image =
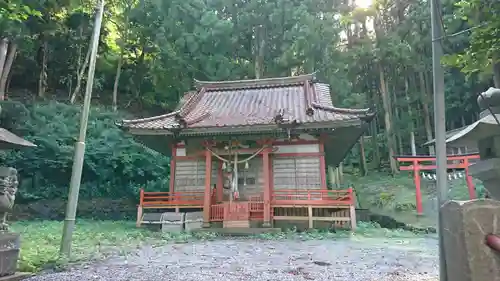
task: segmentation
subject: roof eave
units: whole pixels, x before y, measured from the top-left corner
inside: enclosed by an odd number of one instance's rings
[[[161,119],[173,117],[179,115],[180,111],[174,111],[169,113],[168,113],[151,117],[142,118],[136,119],[128,119],[130,120],[125,119],[115,122],[116,125],[120,126],[127,127],[133,124],[137,124],[154,121]]]
[[[184,129],[179,132],[179,136],[203,135],[222,134],[235,134],[255,132],[267,132],[279,130],[286,130],[286,128],[282,128],[276,124],[267,124],[265,125],[256,125],[236,126],[232,127],[228,126],[224,127],[216,127],[194,128]],[[354,119],[352,120],[338,121],[307,123],[301,123],[291,129],[296,130],[301,130],[328,129],[332,129],[344,127],[359,126],[364,122],[359,119]]]
[[[174,137],[175,135],[175,133],[171,130],[173,129],[154,129],[136,128],[127,128],[123,130],[133,135],[145,135],[143,136],[152,135],[156,135],[169,136]]]

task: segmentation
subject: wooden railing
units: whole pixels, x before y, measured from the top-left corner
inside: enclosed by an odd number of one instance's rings
[[[211,205],[210,216],[210,221],[216,222],[225,220],[229,219],[236,220],[262,220],[264,216],[263,217],[264,207],[264,202],[261,195],[257,195],[253,196],[249,196],[248,201],[237,201],[230,203],[229,202],[218,204]],[[248,218],[246,214],[243,216],[239,216],[235,217],[230,213],[239,212],[248,213]],[[242,211],[241,208],[246,209],[246,211]],[[236,209],[235,207],[239,207]]]
[[[204,191],[182,192],[146,192],[141,188],[140,195],[140,205],[144,208],[168,208],[176,206],[183,206],[202,207],[204,199]]]
[[[354,205],[354,199],[353,192],[352,188],[344,190],[295,190],[297,189],[290,190],[275,190],[272,195],[272,205],[322,205],[326,206],[333,205]]]
[[[215,205],[211,205],[210,216],[210,221],[213,222],[221,222],[224,220],[224,216],[225,204],[217,204]]]
[[[242,202],[234,201],[236,202],[227,203],[225,204],[224,213],[224,220],[227,221],[236,221],[249,220],[250,216],[250,212],[249,208],[250,206],[249,202]]]

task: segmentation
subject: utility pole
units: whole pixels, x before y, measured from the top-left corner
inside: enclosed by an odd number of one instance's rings
[[[443,36],[442,23],[441,19],[442,15],[440,0],[430,0],[431,17],[432,39],[432,57],[433,79],[434,101],[434,116],[435,134],[436,166],[438,205],[438,222],[440,273],[440,281],[448,281],[447,274],[447,268],[445,256],[445,251],[443,237],[443,216],[441,206],[448,200],[447,175],[446,133],[445,118],[444,74],[441,63],[441,59],[443,55],[442,40]]]
[[[79,138],[75,145],[75,149],[70,186],[67,205],[60,251],[60,255],[69,258],[70,254],[73,231],[75,226],[75,222],[82,172],[85,150],[85,143],[87,126],[91,100],[97,53],[104,8],[104,0],[100,0],[98,3],[91,45],[91,53],[86,87],[83,107],[81,115]]]

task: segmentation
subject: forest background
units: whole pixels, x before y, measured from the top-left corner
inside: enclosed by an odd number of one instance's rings
[[[221,80],[284,76],[315,72],[320,81],[330,84],[335,105],[341,107],[364,108],[376,105],[378,114],[370,129],[344,162],[346,172],[358,178],[362,176],[387,177],[397,175],[399,171],[392,155],[433,153],[432,148],[420,147],[423,143],[434,138],[432,92],[430,19],[429,1],[421,0],[377,0],[365,8],[350,0],[111,0],[106,3],[95,77],[86,153],[80,198],[116,198],[136,200],[139,188],[144,187],[150,190],[166,190],[168,186],[169,159],[143,147],[114,126],[114,120],[126,117],[146,117],[171,111],[184,93],[192,88],[193,80]],[[67,195],[73,154],[90,53],[90,41],[96,4],[96,0],[8,0],[0,2],[0,94],[2,126],[36,143],[38,148],[1,153],[2,165],[17,167],[22,177],[19,202],[64,199]],[[473,123],[478,119],[477,94],[492,86],[500,87],[500,18],[493,16],[500,13],[500,2],[493,0],[442,0],[442,22],[446,36],[443,40],[445,76],[447,130]]]

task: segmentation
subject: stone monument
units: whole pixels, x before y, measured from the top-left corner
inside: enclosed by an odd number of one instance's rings
[[[0,215],[1,220],[0,227],[0,277],[3,277],[15,275],[17,268],[17,261],[19,257],[20,239],[20,234],[9,232],[9,227],[7,223],[7,214],[12,211],[13,208],[18,185],[17,170],[9,167],[0,167]]]
[[[20,249],[20,234],[9,232],[9,227],[7,223],[7,214],[12,211],[14,204],[18,186],[18,174],[16,169],[9,167],[0,167],[0,254],[0,281],[7,280],[20,280],[29,276],[30,274],[16,272]],[[0,150],[21,148],[24,147],[36,147],[33,143],[23,139],[3,128],[0,128]]]
[[[443,223],[443,233],[448,280],[459,281],[500,281],[500,200],[500,160],[500,89],[491,88],[478,96],[478,104],[481,110],[480,120],[470,125],[449,139],[446,143],[464,143],[477,142],[481,160],[469,167],[470,175],[482,181],[491,199],[482,199],[467,201],[452,201],[441,206],[444,218]]]
[[[17,170],[9,167],[0,167],[0,215],[1,220],[0,227],[0,231],[8,231],[8,226],[6,222],[8,212],[12,211],[19,182],[18,183]]]

